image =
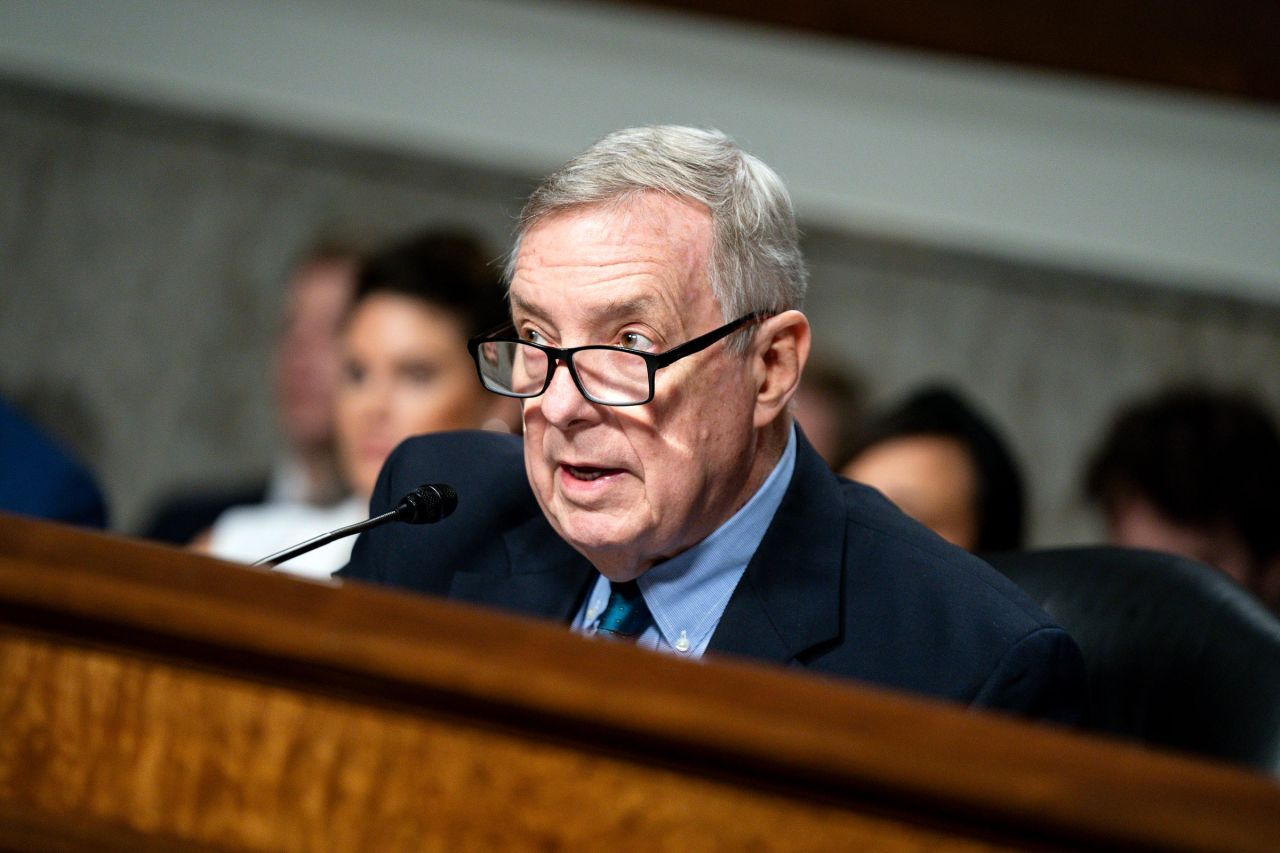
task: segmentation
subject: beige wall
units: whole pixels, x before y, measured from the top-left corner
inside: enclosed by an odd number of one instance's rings
[[[1145,278],[1165,286],[1229,293],[1280,303],[1280,110],[1270,106],[882,47],[621,4],[559,0],[290,0],[8,0],[0,5],[0,73],[325,137],[389,146],[520,174],[541,174],[607,131],[642,123],[676,123],[718,127],[764,158],[785,177],[804,216],[815,222],[1009,257]]]

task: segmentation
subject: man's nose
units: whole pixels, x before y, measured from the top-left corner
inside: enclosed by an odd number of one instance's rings
[[[587,400],[577,388],[567,364],[558,360],[554,365],[550,384],[540,398],[540,407],[547,421],[558,428],[563,429],[577,421],[594,417],[596,405]]]

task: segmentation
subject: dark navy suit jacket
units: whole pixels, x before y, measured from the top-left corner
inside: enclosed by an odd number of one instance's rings
[[[875,490],[835,476],[801,435],[793,480],[712,637],[707,655],[736,655],[854,679],[874,685],[1043,718],[1076,722],[1083,706],[1084,672],[1078,647],[1026,594],[982,561],[949,544],[900,512]],[[460,494],[455,515],[433,526],[388,525],[361,535],[349,564],[338,574],[569,623],[577,613],[597,572],[552,530],[533,497],[525,473],[520,439],[488,433],[467,432],[429,435],[406,440],[386,461],[371,502],[371,513],[384,512],[415,487],[428,482],[450,482]]]

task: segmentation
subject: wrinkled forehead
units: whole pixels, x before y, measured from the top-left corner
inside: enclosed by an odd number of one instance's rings
[[[573,208],[544,218],[526,232],[514,265],[509,295],[515,321],[534,320],[563,345],[568,341],[584,342],[613,333],[604,326],[641,321],[659,334],[668,345],[719,318],[718,302],[711,290],[709,272],[712,231],[711,213],[703,206],[655,193],[646,193],[626,203]]]
[[[704,205],[655,192],[642,192],[618,201],[573,207],[544,217],[523,233],[513,267],[512,290],[537,282],[539,275],[560,274],[571,276],[578,273],[584,278],[615,276],[622,278],[633,272],[661,273],[662,278],[673,283],[686,282],[708,287],[712,244],[712,216]]]

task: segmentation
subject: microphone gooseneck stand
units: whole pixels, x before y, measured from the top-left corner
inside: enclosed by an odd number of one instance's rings
[[[426,524],[438,522],[452,514],[457,505],[457,493],[450,485],[442,484],[425,484],[405,495],[394,509],[362,521],[325,533],[254,562],[254,566],[274,566],[340,539],[395,521],[413,524]]]

